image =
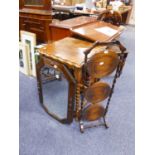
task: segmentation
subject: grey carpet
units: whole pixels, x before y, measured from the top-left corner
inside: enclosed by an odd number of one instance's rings
[[[116,86],[114,95],[113,95],[107,119],[110,128],[107,130],[103,127],[92,128],[87,130],[83,135],[79,131],[79,127],[78,123],[74,121],[71,125],[64,125],[58,122],[48,115],[42,108],[39,103],[37,91],[37,87],[36,78],[28,77],[20,73],[20,95],[19,99],[20,103],[20,134],[19,132],[20,140],[20,155],[83,155],[81,154],[88,155],[134,155],[134,148],[135,144],[134,139],[134,102],[134,59],[135,46],[134,35],[134,27],[128,26],[125,32],[122,34],[120,39],[128,49],[129,53],[125,67],[122,75],[118,81]]]

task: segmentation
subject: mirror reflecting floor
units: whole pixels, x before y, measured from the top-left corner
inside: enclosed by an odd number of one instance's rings
[[[43,103],[44,105],[47,109],[49,113],[52,113],[56,115],[61,119],[67,118],[68,99],[68,83],[67,81],[63,76],[61,80],[56,80],[45,83],[42,85],[43,93]]]

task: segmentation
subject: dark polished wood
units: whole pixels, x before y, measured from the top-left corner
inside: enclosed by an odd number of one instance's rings
[[[27,8],[41,10],[51,10],[52,9],[51,0],[34,0],[36,1],[32,0],[34,1],[30,0],[20,0],[21,9],[22,8]]]
[[[111,74],[116,68],[119,62],[119,59],[117,54],[113,51],[105,50],[106,51],[102,51],[96,54],[87,62],[88,74],[95,78],[99,78],[107,76]]]
[[[91,17],[82,16],[78,17],[62,21],[55,23],[51,23],[50,26],[50,31],[51,41],[54,41],[62,39],[66,37],[68,37],[72,35],[72,33],[71,29],[85,25],[89,23],[91,23],[97,20],[95,19],[97,18]]]
[[[89,121],[93,121],[97,120],[102,117],[103,117],[103,116],[105,112],[105,111],[104,107],[99,104],[93,104],[89,105],[86,109],[83,110],[82,115],[83,119]]]
[[[81,103],[81,112],[82,114],[80,118],[80,131],[84,133],[84,129],[97,126],[103,125],[107,128],[108,128],[105,117],[108,111],[109,106],[110,102],[116,82],[117,79],[120,71],[120,64],[122,64],[122,60],[121,56],[119,60],[119,58],[115,52],[117,52],[117,50],[112,52],[113,51],[108,52],[108,47],[114,45],[117,45],[123,55],[126,49],[119,41],[107,42],[103,42],[95,41],[97,42],[93,43],[91,47],[89,48],[84,52],[85,56],[85,63],[83,69],[84,75],[83,73],[84,84],[84,91],[82,91],[83,96],[82,94]],[[102,76],[103,77],[104,77],[108,75],[114,71],[115,70],[116,70],[114,78],[112,84],[111,89],[108,83],[98,82]],[[104,51],[104,52],[95,53],[91,58],[88,58],[88,56],[94,48],[99,45],[103,45],[102,46],[106,45],[107,47]],[[99,122],[94,124],[84,125],[85,123],[84,121],[96,121],[100,119],[101,118],[103,118],[103,122],[99,121],[97,121]],[[108,97],[107,103],[105,108],[101,106],[100,102],[106,99]],[[91,77],[97,77],[97,83],[94,79],[94,81],[93,85],[90,81]],[[108,54],[110,59],[105,58],[107,59],[104,60],[105,57],[102,55],[106,54]],[[107,73],[106,68],[106,67],[109,68],[110,72],[108,71]],[[118,62],[113,64],[113,60],[114,58],[114,62]],[[87,64],[91,61],[90,65]],[[98,68],[101,64],[101,69],[100,67]],[[105,66],[105,71],[104,68],[104,64]],[[88,72],[87,72],[89,69],[89,75]],[[109,48],[109,49],[113,49],[111,48]],[[110,57],[111,54],[112,57]],[[113,67],[108,67],[111,66]]]
[[[130,19],[132,9],[132,5],[131,4],[129,5],[124,5],[120,7],[119,6],[118,12],[121,14],[122,18],[122,23],[124,24],[128,24]],[[111,6],[107,6],[107,9],[110,10],[112,9]]]
[[[118,26],[122,24],[122,17],[121,13],[117,12],[119,11],[113,11],[107,10],[103,12],[102,12],[98,17],[97,19],[101,21],[104,21],[112,24]]]
[[[88,102],[93,103],[91,104],[95,104],[104,100],[109,96],[111,88],[110,90],[110,88],[109,84],[108,84],[104,82],[97,82],[95,83],[89,87],[84,91],[84,96]]]
[[[29,6],[28,3],[29,2],[25,3],[25,0],[20,0],[19,20],[19,30],[23,30],[31,32],[36,34],[37,38],[37,42],[39,43],[46,42],[50,41],[50,34],[49,25],[52,21],[51,0],[43,0],[41,1],[42,5],[37,5],[37,3],[33,5],[32,6],[31,1]]]

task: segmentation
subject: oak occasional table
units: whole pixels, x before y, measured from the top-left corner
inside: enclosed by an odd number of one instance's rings
[[[44,65],[53,66],[61,66],[66,67],[70,72],[71,70],[72,75],[76,81],[76,85],[72,82],[70,82],[70,89],[69,94],[68,105],[70,113],[72,113],[70,117],[69,115],[69,123],[72,121],[73,117],[73,108],[72,106],[74,101],[76,104],[76,117],[78,120],[80,109],[79,103],[80,101],[80,91],[82,82],[81,78],[82,74],[82,67],[84,63],[84,56],[83,52],[89,47],[93,44],[92,43],[73,38],[69,37],[68,37],[61,40],[53,42],[54,43],[44,45],[43,47],[38,50],[40,55],[39,58],[40,61],[36,64],[37,72],[38,89],[39,93],[40,100],[41,104],[43,102],[42,98],[41,81],[40,72],[42,68]],[[72,93],[75,91],[73,91],[75,88],[76,92],[77,93]],[[75,101],[72,99],[75,98]]]

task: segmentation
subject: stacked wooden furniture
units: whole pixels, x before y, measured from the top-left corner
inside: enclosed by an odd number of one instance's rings
[[[72,31],[71,30],[78,27],[81,27],[88,24],[92,23],[96,21],[96,18],[83,16],[79,16],[81,17],[78,17],[62,21],[61,21],[57,23],[51,23],[50,26],[50,36],[51,41],[54,41],[62,39],[66,37],[68,37],[72,35]]]
[[[98,40],[103,41],[108,41],[112,40],[117,37],[119,37],[119,36],[123,29],[120,27],[113,25],[113,24],[102,21],[99,20],[101,19],[97,19],[93,17],[80,16],[82,17],[75,17],[77,18],[70,19],[55,23],[51,23],[50,26],[50,36],[51,41],[56,41],[62,39],[66,37],[73,36],[76,38],[81,38],[86,39],[90,41],[94,41]],[[109,27],[113,29],[118,31],[119,32],[115,35],[111,37],[108,36],[102,33],[96,31],[95,29],[100,28],[102,27]]]
[[[37,37],[37,41],[38,43],[43,42],[48,42],[50,39],[50,34],[49,25],[52,21],[51,1],[52,0],[20,0],[19,7],[20,7],[19,14],[19,30],[23,30],[31,32],[36,33]]]
[[[44,28],[40,25],[39,31],[37,25],[42,24],[39,21],[39,16],[35,15],[28,8],[28,15],[25,8],[20,10],[20,17],[22,21],[31,24],[26,27],[27,23],[20,26],[26,29],[26,28],[32,31],[38,35],[38,41],[49,42],[42,46],[38,51],[36,61],[38,89],[40,101],[45,110],[53,117],[62,123],[72,123],[74,116],[78,122],[80,120],[80,128],[83,133],[83,129],[92,126],[85,126],[82,121],[93,121],[98,119],[103,118],[104,122],[102,124],[107,128],[105,117],[108,110],[109,105],[112,95],[116,80],[120,75],[122,71],[127,55],[126,50],[120,43],[121,42],[115,40],[122,33],[122,28],[106,22],[90,17],[83,17],[83,16],[76,18],[59,22],[55,24],[54,23],[50,24],[50,30],[49,27],[49,22],[47,25],[47,21],[42,15],[41,21],[45,24]],[[55,68],[59,71],[64,74],[68,82],[68,96],[67,117],[64,119],[60,119],[58,116],[54,115],[48,111],[47,107],[45,107],[44,102],[42,87],[42,83],[41,71],[43,67]],[[104,82],[99,82],[100,78],[104,77],[112,73],[112,72],[116,70],[112,85],[112,86]],[[106,99],[108,97],[108,101],[105,107],[101,106],[100,102]],[[103,29],[109,30],[115,33],[103,33]],[[114,50],[116,49],[111,47],[115,44],[120,50]],[[33,14],[32,16],[29,14]]]
[[[78,120],[80,119],[82,110],[81,105],[81,92],[83,91],[85,83],[84,84],[83,78],[84,74],[83,71],[83,67],[85,63],[85,57],[84,52],[87,51],[88,47],[92,48],[92,43],[87,41],[83,41],[83,40],[70,37],[68,37],[61,40],[45,45],[41,48],[39,50],[40,58],[37,64],[37,72],[38,90],[40,98],[40,102],[43,104],[42,88],[41,83],[42,83],[41,79],[40,74],[41,69],[46,65],[52,67],[54,66],[58,68],[61,66],[66,67],[68,71],[67,72],[68,76],[70,77],[69,84],[68,106],[68,116],[65,122],[59,120],[60,122],[65,123],[71,123],[74,116]],[[119,76],[122,70],[122,68],[124,64],[127,53],[117,53],[121,63],[120,62],[119,68],[117,71],[117,77]],[[92,50],[88,57],[89,58],[100,51],[106,49],[106,44],[104,47],[98,46]],[[76,80],[76,83],[71,82]],[[71,80],[72,78],[76,79],[71,81]],[[73,76],[69,76],[70,74]]]

